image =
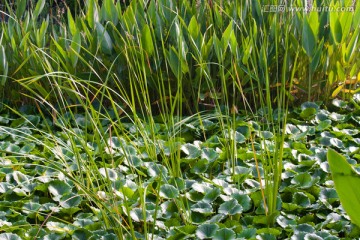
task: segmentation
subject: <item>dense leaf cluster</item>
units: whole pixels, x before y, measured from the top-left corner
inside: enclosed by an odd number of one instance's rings
[[[237,116],[237,127],[232,134],[219,132],[218,118],[209,118],[200,124],[195,118],[182,127],[182,134],[175,143],[162,140],[167,133],[166,127],[162,122],[156,123],[155,138],[156,155],[158,159],[152,159],[145,142],[134,125],[122,123],[127,135],[119,136],[104,135],[105,141],[98,145],[92,138],[90,124],[84,114],[68,115],[67,122],[44,119],[23,107],[22,118],[2,111],[0,118],[1,160],[0,175],[0,220],[1,237],[16,239],[50,239],[84,238],[89,239],[117,239],[122,235],[126,240],[135,237],[143,240],[144,234],[160,239],[178,239],[182,238],[197,239],[252,239],[256,238],[269,239],[303,239],[308,238],[325,239],[356,238],[360,236],[358,228],[352,225],[341,206],[330,175],[326,154],[328,147],[341,151],[356,168],[359,157],[359,99],[357,94],[352,104],[339,100],[333,100],[333,110],[320,109],[319,104],[308,102],[290,112],[290,118],[286,128],[284,170],[278,196],[276,224],[272,227],[268,227],[254,159],[254,153],[260,161],[262,144],[266,144],[270,152],[275,146],[275,136],[269,131],[260,130],[263,123]],[[177,175],[165,159],[170,158],[174,149],[180,150],[181,175]],[[236,162],[233,167],[228,160],[229,156],[225,146],[232,139],[236,141]],[[108,222],[110,218],[121,219],[121,232],[114,223]],[[86,164],[94,160],[97,167],[88,172]],[[255,153],[250,140],[250,135],[254,135]],[[260,172],[263,179],[263,168],[260,163]],[[93,174],[91,178],[85,178],[88,173]],[[55,132],[48,135],[50,129]],[[108,124],[105,118],[103,124]]]

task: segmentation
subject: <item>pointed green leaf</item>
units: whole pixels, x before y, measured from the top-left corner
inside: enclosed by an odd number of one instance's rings
[[[141,32],[141,43],[143,48],[147,53],[150,57],[154,52],[154,45],[152,40],[151,31],[149,25],[146,24],[143,28]]]
[[[358,194],[360,191],[360,176],[353,169],[343,156],[339,154],[335,151],[329,148],[327,155],[328,160],[333,179],[337,193],[340,199],[340,201],[347,214],[349,215],[352,222],[358,226],[360,226],[360,195]]]
[[[70,9],[69,8],[67,13],[68,19],[68,24],[70,31],[73,36],[78,32],[76,26],[75,22],[72,16]]]
[[[313,57],[316,44],[316,39],[314,34],[312,30],[306,17],[305,16],[303,21],[302,38],[302,44],[306,52],[309,57]]]
[[[200,28],[197,21],[195,16],[193,16],[190,21],[189,26],[188,24],[188,29],[190,36],[194,39],[192,40],[196,40],[199,34],[200,30]]]
[[[16,16],[19,20],[21,18],[24,13],[26,9],[27,0],[17,0],[16,5]]]
[[[36,5],[35,9],[33,13],[33,18],[36,19],[37,19],[39,15],[42,11],[45,5],[45,0],[38,0],[37,4]]]
[[[342,29],[341,24],[338,17],[338,13],[335,11],[331,11],[330,14],[330,28],[332,35],[333,38],[336,44],[338,44],[341,42],[342,36]]]
[[[73,67],[75,68],[77,64],[79,56],[79,54],[81,47],[81,37],[80,32],[76,30],[75,34],[73,36],[71,44],[71,50],[73,50],[69,52],[69,56]]]
[[[101,50],[105,53],[110,55],[112,53],[113,47],[113,43],[111,38],[109,34],[102,24],[98,22],[96,22],[96,29],[98,41],[100,42]]]

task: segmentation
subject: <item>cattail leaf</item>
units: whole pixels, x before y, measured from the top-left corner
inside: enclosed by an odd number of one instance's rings
[[[75,35],[77,31],[75,22],[72,16],[70,9],[69,8],[67,13],[68,19],[68,23],[70,31],[72,35]]]
[[[338,44],[341,42],[342,36],[342,27],[338,17],[338,14],[335,12],[331,12],[330,15],[330,30],[335,43]]]
[[[357,27],[352,36],[349,43],[348,44],[346,48],[345,57],[345,62],[350,62],[352,58],[353,55],[354,57],[354,52],[355,52],[357,48],[356,48],[359,36],[360,27]]]
[[[141,44],[143,48],[147,53],[150,57],[154,52],[154,45],[152,40],[151,31],[149,25],[146,24],[143,28],[141,32]]]
[[[313,56],[315,47],[316,45],[316,40],[313,32],[306,17],[305,16],[303,21],[302,38],[302,44],[308,56],[311,57]]]
[[[16,9],[16,16],[19,20],[21,18],[24,13],[26,9],[27,0],[18,0],[16,4],[17,8]]]
[[[37,3],[34,11],[33,14],[34,19],[38,19],[37,18],[42,11],[44,7],[45,3],[45,0],[39,0]]]
[[[112,53],[113,47],[113,43],[111,38],[109,34],[102,24],[98,22],[96,22],[96,29],[98,40],[100,43],[101,50],[105,53],[110,55]]]
[[[81,49],[81,36],[79,31],[77,31],[73,36],[71,44],[71,47],[70,56],[69,56],[73,67],[75,67],[78,61],[80,49]]]

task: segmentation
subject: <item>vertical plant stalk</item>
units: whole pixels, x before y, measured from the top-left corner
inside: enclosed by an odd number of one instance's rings
[[[262,197],[264,203],[265,215],[267,216],[269,215],[266,200],[264,188],[262,182],[259,166],[258,161],[256,154],[255,146],[254,145],[254,141],[252,135],[252,133],[250,133],[250,139],[253,153],[255,162],[256,168],[257,173],[260,186],[260,189]]]

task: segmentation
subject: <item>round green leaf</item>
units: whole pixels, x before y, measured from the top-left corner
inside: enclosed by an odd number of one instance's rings
[[[209,162],[213,162],[219,157],[219,153],[216,152],[215,149],[211,148],[204,148],[203,150],[202,148],[201,158],[208,160]]]
[[[191,206],[191,210],[194,212],[195,212],[208,215],[213,213],[213,211],[212,206],[208,203],[201,201]]]
[[[221,204],[218,210],[218,212],[226,215],[234,215],[242,212],[243,210],[242,206],[238,203],[236,199],[232,199],[230,200],[225,202]]]
[[[221,229],[217,231],[213,238],[213,240],[231,240],[235,239],[236,235],[234,231],[230,229],[226,228],[222,229]]]
[[[99,171],[101,175],[105,178],[109,178],[109,180],[114,182],[115,181],[117,180],[118,176],[116,172],[112,169],[106,168],[107,169],[103,168],[100,168]]]
[[[52,198],[56,201],[59,201],[62,196],[71,192],[72,188],[70,185],[65,182],[59,180],[55,180],[51,182],[50,181],[48,188],[49,192],[52,194]]]
[[[169,184],[165,184],[160,187],[160,195],[162,198],[171,199],[175,198],[179,196],[179,191],[173,186]]]
[[[219,188],[215,187],[210,190],[206,191],[205,190],[205,195],[203,199],[204,202],[210,203],[216,200],[220,195],[220,193],[221,193]]]
[[[73,193],[69,193],[62,195],[62,196],[59,203],[61,207],[66,208],[70,208],[78,206],[81,202],[82,199],[81,196],[77,195]]]
[[[232,195],[238,202],[242,207],[245,212],[251,209],[252,205],[251,198],[248,196],[249,195],[236,193]]]
[[[201,152],[195,145],[188,143],[186,144],[185,144],[181,146],[181,150],[186,154],[188,159],[194,159],[200,157],[201,153]]]
[[[199,159],[191,169],[190,171],[193,173],[199,174],[202,173],[206,172],[207,169],[209,165],[209,161],[206,159],[201,159],[200,161]]]
[[[196,231],[196,234],[197,238],[202,239],[210,238],[213,237],[216,232],[218,228],[218,225],[214,224],[201,224]]]
[[[5,240],[21,240],[21,239],[17,234],[9,233],[4,233],[0,234],[0,239]]]
[[[294,195],[293,199],[293,203],[294,203],[302,207],[309,207],[311,203],[310,200],[307,195],[301,192],[296,192]]]
[[[312,178],[310,174],[308,173],[301,173],[297,175],[291,180],[291,183],[297,185],[301,188],[308,188],[312,186],[313,184]]]

